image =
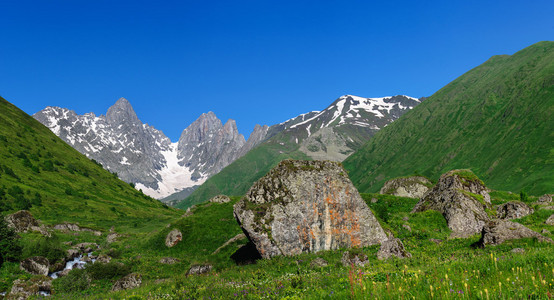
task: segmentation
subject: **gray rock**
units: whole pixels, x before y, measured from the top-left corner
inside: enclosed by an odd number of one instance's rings
[[[423,197],[430,188],[432,184],[428,179],[422,176],[413,176],[409,177],[404,177],[392,179],[386,182],[380,191],[380,194],[387,194],[402,197],[419,198]]]
[[[77,249],[68,249],[67,251],[66,260],[70,261],[71,260],[72,260],[80,255],[80,251]]]
[[[173,247],[179,243],[182,239],[182,233],[177,229],[172,229],[174,230],[170,231],[166,237],[165,244],[168,247]]]
[[[524,203],[519,201],[511,201],[500,205],[497,209],[497,218],[510,220],[511,219],[518,219],[531,214],[535,211],[531,207]]]
[[[41,276],[32,278],[26,281],[22,279],[18,279],[13,282],[10,292],[6,295],[5,299],[8,300],[15,299],[19,300],[23,300],[33,296],[38,296],[40,292],[45,292],[50,294],[52,289],[52,278],[45,276]]]
[[[377,259],[382,260],[387,259],[393,256],[403,259],[404,258],[410,258],[413,256],[408,252],[406,251],[403,244],[401,240],[397,238],[392,238],[382,243],[380,249],[377,254]]]
[[[99,255],[96,259],[96,263],[97,262],[105,264],[111,263],[110,262],[112,258],[109,256],[105,254],[103,254]]]
[[[13,229],[18,233],[22,233],[34,231],[38,232],[45,236],[51,236],[51,234],[47,231],[45,227],[39,223],[39,221],[35,219],[29,211],[25,210],[22,210],[15,213],[11,214],[5,216],[5,220],[7,224],[7,226]]]
[[[483,227],[490,219],[486,211],[491,209],[489,191],[480,180],[468,170],[453,170],[441,176],[438,182],[416,205],[412,211],[413,213],[428,210],[435,210],[441,213],[445,218],[450,229],[453,231],[451,237],[467,237],[481,232]]]
[[[310,266],[313,268],[317,268],[324,267],[328,266],[328,262],[325,259],[318,257],[311,261]]]
[[[132,289],[140,286],[142,282],[142,278],[140,274],[136,273],[131,273],[122,278],[115,282],[112,288],[112,291],[116,291]]]
[[[89,242],[83,242],[85,243],[80,243],[72,247],[72,249],[74,249],[78,250],[81,254],[85,253],[89,253],[100,248],[98,244]]]
[[[540,209],[550,210],[554,210],[554,206],[541,206]]]
[[[108,235],[106,239],[107,243],[109,244],[117,241],[121,236],[120,234],[113,232],[115,233],[112,233],[108,234]]]
[[[546,203],[551,203],[552,201],[553,194],[546,194],[544,195],[540,197],[539,196],[538,202],[543,204]]]
[[[64,270],[64,269],[66,265],[66,261],[64,260],[60,261],[58,261],[53,264],[52,263],[49,267],[49,273],[59,272],[60,271]]]
[[[81,231],[81,227],[76,224],[68,223],[61,223],[63,224],[58,224],[54,225],[54,229],[57,230],[64,231],[62,232],[77,231]]]
[[[209,264],[201,264],[199,265],[195,265],[191,266],[186,275],[200,275],[210,273],[213,268],[213,266]]]
[[[520,254],[525,252],[525,249],[521,248],[515,248],[511,250],[512,253],[516,253]]]
[[[545,237],[521,224],[505,220],[494,220],[489,222],[483,227],[481,239],[478,243],[481,246],[494,245],[498,245],[508,240],[518,239],[525,238],[537,238],[539,241],[552,243],[553,241],[549,238]]]
[[[180,262],[180,260],[176,258],[170,257],[163,257],[165,258],[161,258],[159,262],[162,264],[175,264],[179,262]]]
[[[344,267],[349,267],[353,266],[358,267],[362,267],[369,263],[369,260],[367,255],[363,253],[355,253],[351,251],[344,251],[341,260],[341,262]]]
[[[227,203],[231,201],[231,200],[228,196],[224,195],[217,195],[209,200],[209,202],[216,203]]]
[[[428,240],[436,244],[439,244],[443,242],[443,240],[431,238]]]
[[[554,226],[554,214],[550,216],[545,222],[545,224],[549,225]]]
[[[362,247],[379,243],[387,239],[386,235],[369,208],[350,181],[341,165],[337,163],[326,161],[301,161],[285,160],[254,184],[242,200],[234,205],[234,214],[243,230],[256,247],[262,257],[267,258],[277,255],[295,255],[305,252],[316,252],[322,250],[332,250],[341,248]]]
[[[552,233],[550,231],[546,229],[542,229],[541,234],[544,234],[542,235],[546,234],[550,235]]]
[[[31,257],[24,260],[20,262],[20,269],[34,275],[43,275],[48,276],[50,264],[47,258],[39,256],[34,256],[36,257]]]
[[[403,224],[402,227],[410,232],[412,232],[412,231],[411,227],[407,224]]]

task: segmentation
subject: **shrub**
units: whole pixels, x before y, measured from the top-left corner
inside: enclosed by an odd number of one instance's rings
[[[57,261],[65,258],[65,252],[62,247],[60,242],[56,235],[51,236],[53,237],[45,238],[40,238],[35,241],[31,244],[25,247],[23,251],[25,257],[38,256],[42,256],[47,258],[51,264]]]
[[[112,262],[106,264],[95,262],[95,263],[88,265],[85,270],[89,274],[91,278],[95,280],[106,279],[112,279],[124,276],[130,273],[131,269],[130,267],[123,264],[122,263]]]
[[[5,261],[14,261],[18,260],[21,252],[21,247],[19,243],[18,238],[14,230],[8,227],[3,217],[0,217],[0,268]]]
[[[54,286],[54,290],[59,293],[73,293],[83,291],[89,288],[91,282],[90,277],[84,269],[74,269],[66,276],[62,277],[58,279],[53,282]]]

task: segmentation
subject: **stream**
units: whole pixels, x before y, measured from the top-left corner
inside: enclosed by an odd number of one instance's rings
[[[59,278],[58,274],[66,270],[71,270],[75,268],[82,269],[88,263],[82,260],[84,256],[85,255],[81,255],[68,262],[67,261],[64,270],[52,273],[51,272],[48,276],[54,279]],[[92,253],[91,251],[90,253],[86,254],[88,258],[89,257],[93,254]],[[95,263],[96,259],[90,259],[91,263]]]

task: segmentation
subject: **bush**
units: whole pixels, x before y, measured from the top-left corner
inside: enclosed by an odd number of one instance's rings
[[[88,265],[85,270],[89,274],[91,278],[95,280],[106,279],[112,279],[124,276],[131,272],[131,268],[121,263],[111,262],[106,264],[95,262],[95,263]]]
[[[42,256],[47,258],[51,264],[55,263],[56,261],[64,259],[66,253],[61,246],[61,243],[57,237],[58,236],[53,235],[52,237],[46,238],[41,238],[35,241],[31,244],[25,247],[23,251],[25,257],[38,256]]]
[[[16,261],[20,258],[21,248],[19,244],[18,238],[14,230],[8,227],[3,217],[0,216],[0,268],[4,262],[9,261]]]
[[[57,293],[71,293],[83,291],[89,288],[91,282],[90,277],[84,269],[74,269],[66,276],[62,277],[58,279],[53,281],[54,289]]]

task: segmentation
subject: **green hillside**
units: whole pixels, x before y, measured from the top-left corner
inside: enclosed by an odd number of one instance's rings
[[[483,64],[471,70],[446,86],[398,120],[379,132],[359,150],[344,161],[344,165],[354,183],[361,192],[377,192],[386,180],[396,177],[419,173],[435,180],[443,173],[451,169],[470,168],[493,189],[516,191],[524,190],[532,194],[540,194],[554,191],[554,96],[554,42],[540,42],[512,55],[494,56]]]
[[[290,142],[290,136],[284,133],[281,133],[248,152],[247,154],[237,160],[209,179],[202,185],[195,190],[191,195],[177,205],[180,208],[186,208],[196,204],[204,202],[214,196],[219,194],[234,195],[244,195],[254,182],[263,176],[281,161],[285,159],[311,159],[306,155],[298,150],[298,144]]]
[[[177,210],[171,209],[158,201],[141,193],[69,146],[43,125],[4,99],[0,97],[0,213],[5,214],[22,209],[29,209],[35,217],[50,225],[64,221],[77,222],[81,225],[106,230],[112,226],[133,228],[159,225],[173,220],[180,214]]]

